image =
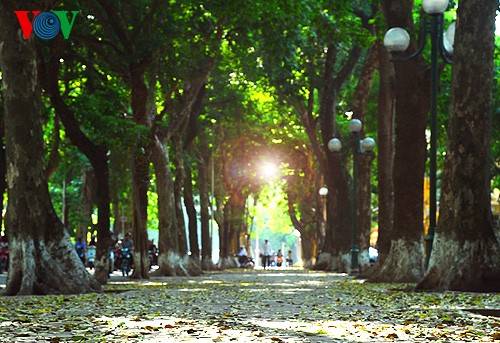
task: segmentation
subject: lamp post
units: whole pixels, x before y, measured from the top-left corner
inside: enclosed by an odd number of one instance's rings
[[[322,213],[321,232],[321,237],[324,237],[324,235],[326,231],[327,213],[326,198],[328,194],[328,188],[322,186],[319,190],[319,195],[321,196],[322,200]]]
[[[351,260],[351,270],[358,270],[359,266],[358,260],[359,250],[357,236],[357,160],[357,156],[372,152],[375,146],[375,141],[371,138],[365,138],[360,141],[360,132],[362,128],[362,122],[358,119],[352,119],[349,123],[349,129],[350,135],[349,146],[353,151],[353,174],[352,191],[351,214],[352,241]],[[338,153],[342,148],[342,142],[337,138],[332,138],[328,143],[328,148],[331,152]]]
[[[323,216],[323,220],[326,221],[326,197],[328,194],[328,188],[324,187],[321,187],[319,190],[319,195],[321,196],[322,200],[322,204],[323,210],[322,208]]]
[[[439,78],[438,69],[438,56],[441,55],[442,59],[447,63],[451,63],[451,58],[453,53],[453,49],[455,29],[455,23],[452,23],[443,35],[444,19],[444,12],[447,8],[449,3],[448,0],[422,0],[422,8],[427,15],[422,16],[422,32],[419,47],[414,53],[408,56],[395,56],[393,60],[409,60],[414,58],[422,52],[425,46],[427,33],[431,39],[431,90],[430,113],[430,136],[429,159],[430,198],[429,211],[429,226],[428,233],[425,239],[426,258],[425,263],[427,268],[432,250],[432,246],[436,228],[437,206],[437,180],[436,176],[437,166],[437,99]],[[384,37],[384,45],[389,52],[402,52],[406,50],[410,43],[410,36],[404,29],[396,27],[388,30]],[[430,17],[430,27],[428,24],[427,17]]]

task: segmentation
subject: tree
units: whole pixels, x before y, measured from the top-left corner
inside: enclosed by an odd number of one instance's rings
[[[425,131],[430,100],[430,73],[421,56],[408,61],[394,61],[395,75],[395,150],[393,174],[394,197],[393,220],[393,227],[389,251],[374,274],[369,277],[371,281],[386,282],[417,282],[424,275],[423,254],[423,184],[426,152]],[[414,32],[413,13],[413,0],[406,0],[395,3],[389,0],[382,0],[381,5],[389,27],[395,26],[408,28]],[[417,49],[417,43],[413,39],[408,54]]]
[[[103,144],[96,144],[82,131],[73,111],[66,103],[64,97],[60,94],[59,83],[59,57],[56,55],[61,47],[61,44],[51,46],[53,50],[50,54],[49,62],[46,64],[41,55],[40,69],[43,79],[42,83],[45,90],[48,94],[52,105],[64,125],[66,133],[70,140],[87,158],[91,164],[93,169],[93,175],[89,177],[96,179],[94,188],[98,211],[97,236],[97,252],[95,264],[95,275],[101,284],[107,283],[109,266],[110,228],[110,199],[109,178],[108,155],[108,147]],[[90,194],[82,194],[91,197],[87,203],[88,207],[83,209],[87,211],[87,220],[90,220],[90,216],[94,201],[93,196],[93,192]],[[63,81],[67,85],[70,83],[68,79]],[[92,85],[87,88],[92,89],[96,85]],[[84,235],[85,242],[87,240],[86,235]],[[85,227],[85,234],[87,230]]]
[[[498,0],[465,0],[460,2],[457,13],[457,24],[452,75],[452,106],[448,126],[448,143],[444,171],[439,222],[430,259],[428,272],[418,285],[416,289],[474,291],[500,291],[500,234],[492,222],[490,198],[491,166],[490,148],[491,134],[494,42],[495,15],[498,4]]]
[[[212,259],[212,234],[210,231],[210,214],[213,210],[213,208],[209,195],[211,191],[209,188],[209,174],[208,170],[212,156],[207,139],[207,135],[203,130],[198,136],[197,148],[196,155],[198,170],[197,186],[200,198],[200,214],[201,236],[201,266],[203,270],[211,270],[216,269]]]
[[[2,71],[6,142],[8,189],[9,199],[5,223],[9,237],[9,244],[11,260],[5,293],[11,295],[43,294],[54,293],[82,293],[100,290],[99,283],[88,273],[75,252],[67,232],[55,212],[50,199],[45,168],[40,111],[40,91],[35,52],[35,38],[25,41],[13,11],[19,8],[29,7],[28,1],[3,1],[0,5],[0,25],[1,67]]]
[[[377,266],[381,266],[383,260],[390,250],[390,241],[392,236],[393,224],[393,210],[394,206],[393,197],[393,180],[392,176],[394,159],[394,146],[393,142],[394,136],[394,69],[390,60],[389,54],[381,43],[376,43],[378,53],[379,71],[378,110],[378,147],[377,151],[378,167],[378,201],[379,205],[378,216],[378,238],[377,242],[378,254],[378,261]]]
[[[324,211],[325,199],[321,200],[317,191],[321,179],[315,172],[314,155],[310,146],[296,142],[295,147],[292,140],[292,145],[285,145],[288,149],[288,155],[285,151],[281,152],[287,157],[285,161],[290,169],[284,178],[286,181],[284,188],[287,195],[288,207],[288,212],[294,228],[299,231],[301,235],[302,259],[304,267],[309,268],[313,267],[324,239]]]
[[[344,1],[331,2],[327,1],[298,2],[291,1],[285,12],[275,11],[259,24],[260,31],[253,35],[258,38],[256,48],[263,62],[263,69],[280,100],[292,106],[297,116],[301,120],[315,155],[319,168],[327,186],[332,191],[328,193],[328,211],[326,235],[320,258],[316,265],[317,268],[331,270],[345,270],[349,268],[350,244],[349,232],[350,224],[349,185],[344,159],[333,155],[327,148],[328,141],[335,136],[339,137],[341,132],[337,126],[340,110],[337,106],[342,93],[342,89],[350,78],[362,54],[365,41],[358,16],[354,14],[355,3]]]

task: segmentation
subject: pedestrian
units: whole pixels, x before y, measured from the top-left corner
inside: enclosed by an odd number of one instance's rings
[[[109,260],[108,276],[109,278],[111,273],[112,274],[116,268],[115,264],[115,260],[117,240],[113,232],[111,231],[110,231]]]
[[[277,253],[277,257],[276,262],[277,267],[281,267],[282,266],[283,256],[280,248]]]
[[[266,266],[271,266],[271,259],[272,251],[272,247],[268,240],[266,239],[262,249],[262,265],[265,270]]]
[[[244,267],[246,265],[248,258],[248,254],[246,249],[244,246],[240,246],[240,249],[237,254],[239,265],[240,263],[240,267]]]
[[[95,240],[91,240],[91,241],[89,244],[86,255],[86,259],[88,267],[92,270],[94,267],[96,256],[96,244]]]
[[[293,265],[293,261],[292,250],[288,250],[288,252],[286,258],[286,266],[288,267],[292,267]]]
[[[83,237],[78,237],[77,241],[74,246],[75,249],[78,256],[85,265],[86,259],[86,251],[87,249],[86,244],[83,240]]]

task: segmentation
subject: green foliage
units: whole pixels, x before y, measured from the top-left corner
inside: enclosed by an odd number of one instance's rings
[[[287,205],[286,196],[283,192],[282,185],[275,181],[263,187],[263,188],[259,194],[258,202],[253,210],[254,214],[254,221],[253,226],[255,231],[251,233],[254,239],[256,231],[263,232],[262,230],[269,229],[270,236],[281,236],[290,235],[293,231],[293,227],[287,212]],[[261,239],[263,237],[261,233],[260,235]]]

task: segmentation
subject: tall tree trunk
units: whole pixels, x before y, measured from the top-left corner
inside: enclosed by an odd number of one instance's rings
[[[317,246],[318,238],[318,232],[316,228],[312,226],[305,226],[299,231],[301,234],[301,248],[302,254],[301,258],[303,263],[303,268],[311,268],[314,266],[314,262],[317,256],[318,252],[318,244]],[[283,253],[286,254],[286,252]]]
[[[56,172],[60,162],[60,156],[59,152],[60,142],[61,141],[60,136],[60,121],[58,117],[54,115],[54,137],[50,151],[50,154],[46,164],[46,171],[48,180]]]
[[[112,230],[115,236],[118,236],[119,231],[121,232],[122,223],[119,201],[115,194],[113,194],[112,199],[112,205],[114,221]]]
[[[219,225],[219,232],[220,252],[219,256],[218,267],[222,269],[236,267],[237,263],[232,257],[236,248],[235,246],[238,238],[238,217],[239,213],[237,209],[237,201],[235,198],[240,195],[233,193],[229,198],[224,205],[222,226]],[[244,209],[239,215],[243,216]]]
[[[6,160],[5,143],[5,132],[3,123],[4,119],[2,115],[1,121],[2,123],[0,127],[0,192],[1,194],[0,199],[2,205],[1,208],[3,213],[4,206],[3,206],[5,198],[5,194],[7,190],[7,182],[6,178],[7,170]],[[2,223],[3,219],[0,219],[0,226]]]
[[[425,133],[430,97],[430,74],[421,56],[413,60],[394,62],[396,83],[396,126],[395,130],[396,138],[393,176],[394,192],[394,227],[390,250],[377,274],[371,277],[371,281],[384,282],[417,282],[424,275],[423,252],[423,183],[425,167],[426,151]],[[413,28],[413,1],[407,1],[395,3],[388,0],[383,0],[382,5],[387,18],[389,27],[396,26]],[[416,50],[417,43],[413,41],[408,53]]]
[[[306,213],[302,214],[302,218],[298,220],[294,205],[296,200],[291,192],[287,192],[288,204],[288,212],[294,228],[300,232],[301,236],[302,254],[301,258],[303,263],[304,268],[311,268],[315,267],[316,258],[318,254],[318,232],[316,224],[314,220],[309,222],[304,218],[307,217]],[[314,217],[315,213],[310,214]]]
[[[350,199],[346,172],[341,162],[341,157],[330,152],[327,146],[330,139],[334,137],[339,137],[336,126],[335,115],[335,103],[337,95],[337,84],[334,70],[336,59],[336,52],[334,46],[329,46],[327,53],[327,57],[325,62],[324,81],[324,86],[321,92],[320,119],[321,131],[323,143],[323,147],[326,157],[326,166],[322,171],[325,177],[325,181],[329,190],[327,197],[327,223],[325,241],[322,252],[318,259],[316,268],[320,269],[344,271],[348,270],[349,266],[346,256],[350,256],[351,241],[350,236],[351,221],[350,218],[351,211],[348,199]]]
[[[176,174],[174,186],[176,215],[177,217],[177,233],[179,248],[179,255],[182,259],[183,268],[187,273],[189,275],[200,275],[202,272],[198,255],[194,259],[192,255],[188,255],[186,231],[186,222],[184,219],[184,211],[182,207],[182,193],[186,194],[186,179],[184,166],[185,162],[184,156],[185,152],[180,139],[175,143],[176,147],[176,167],[175,174]],[[196,230],[196,211],[194,208],[194,202],[193,200],[192,210],[194,214],[195,235],[197,235]],[[197,247],[198,245],[198,239],[193,243]],[[184,201],[186,201],[186,196],[184,196]],[[189,178],[189,182],[191,182],[191,178]],[[191,173],[190,168],[188,173]]]
[[[110,224],[110,199],[109,176],[109,171],[107,153],[100,151],[98,154],[99,157],[92,164],[96,174],[96,201],[98,213],[97,234],[95,269],[94,277],[102,284],[107,283],[109,272],[109,250],[111,245]]]
[[[245,198],[241,192],[241,190],[235,190],[229,198],[224,206],[224,233],[222,236],[221,242],[219,267],[224,268],[229,268],[236,267],[237,265],[233,257],[239,251],[240,241],[240,233],[243,226],[243,221],[245,217]]]
[[[84,169],[82,175],[82,191],[81,198],[82,196],[81,207],[81,214],[84,220],[84,222],[78,225],[76,233],[76,237],[83,237],[86,241],[88,233],[88,228],[92,225],[92,221],[91,217],[93,210],[94,200],[96,188],[95,175],[94,170]]]
[[[34,38],[24,42],[16,17],[11,13],[18,8],[28,6],[27,2],[3,1],[0,5],[0,57],[2,74],[5,121],[6,154],[8,169],[8,195],[9,199],[5,223],[9,237],[11,264],[9,269],[5,294],[16,295],[63,293],[65,294],[98,291],[100,287],[99,283],[88,273],[75,252],[67,232],[58,218],[51,203],[45,171],[42,130],[40,119],[40,91],[34,44]]]
[[[498,5],[498,0],[466,0],[459,3],[452,76],[452,107],[448,124],[448,143],[445,162],[439,222],[427,274],[417,287],[417,289],[500,292],[500,234],[493,225],[490,200],[491,164],[490,154],[492,105],[495,11]]]
[[[317,156],[329,192],[327,196],[327,222],[326,235],[322,253],[317,260],[315,268],[328,270],[349,271],[351,267],[350,262],[352,244],[350,237],[351,221],[350,194],[348,188],[348,176],[340,156],[332,153],[328,149],[328,143],[331,138],[340,136],[336,126],[336,99],[341,87],[351,73],[361,54],[361,48],[354,46],[348,58],[337,73],[335,70],[337,59],[336,45],[331,44],[327,48],[323,79],[323,85],[320,91],[321,97],[319,115],[324,156]]]
[[[371,152],[357,157],[358,169],[357,197],[358,235],[357,237],[359,249],[359,268],[362,271],[369,267],[370,263],[368,252],[370,245],[371,223],[372,208],[371,207],[371,167],[374,156]],[[357,118],[366,124],[366,111],[369,100],[370,91],[375,73],[378,59],[376,47],[374,43],[370,48],[363,66],[355,92],[354,96],[353,113],[353,118]],[[364,137],[366,133],[364,124],[361,136]]]
[[[180,261],[177,236],[177,218],[175,214],[175,200],[173,192],[173,179],[172,172],[170,168],[170,162],[168,150],[163,145],[156,135],[151,147],[151,160],[154,167],[156,178],[156,185],[158,196],[159,241],[158,239],[159,258],[158,261],[159,266],[158,275],[163,275],[172,276],[178,273],[187,274],[187,272],[183,272],[179,269]]]
[[[139,137],[136,143],[132,159],[132,183],[133,213],[134,233],[133,231],[134,249],[134,270],[131,278],[149,278],[148,238],[147,227],[147,216],[148,198],[147,194],[149,186],[149,159],[147,155],[147,136],[143,137]],[[138,68],[134,65],[130,65],[131,73],[131,104],[134,120],[140,126],[150,127],[150,119],[147,113],[147,89],[144,76],[144,71]]]
[[[211,206],[209,195],[208,177],[208,168],[211,155],[206,139],[205,133],[201,133],[199,136],[198,169],[198,186],[200,197],[201,242],[201,246],[202,270],[212,270],[216,268],[213,262],[212,249],[212,239],[210,229],[210,216],[209,209]]]
[[[385,48],[381,43],[377,43],[377,48],[379,56],[379,71],[380,79],[379,84],[378,107],[378,145],[377,149],[378,167],[378,196],[379,200],[378,221],[378,239],[377,243],[378,253],[378,264],[381,264],[385,257],[389,253],[393,227],[393,209],[394,205],[393,200],[394,192],[392,175],[394,158],[393,138],[394,110],[394,69],[390,60],[389,54]]]
[[[186,160],[185,168],[184,191],[184,203],[188,217],[189,244],[191,256],[197,260],[199,260],[200,254],[198,235],[197,215],[196,211],[194,198],[193,191],[193,184],[192,171],[190,163]]]
[[[175,155],[175,174],[174,189],[175,205],[177,221],[177,227],[179,254],[182,258],[183,257],[187,256],[187,247],[186,228],[182,203],[183,203],[182,198],[185,174],[184,167],[184,150],[182,146],[182,140],[177,134],[172,140],[174,145]]]

